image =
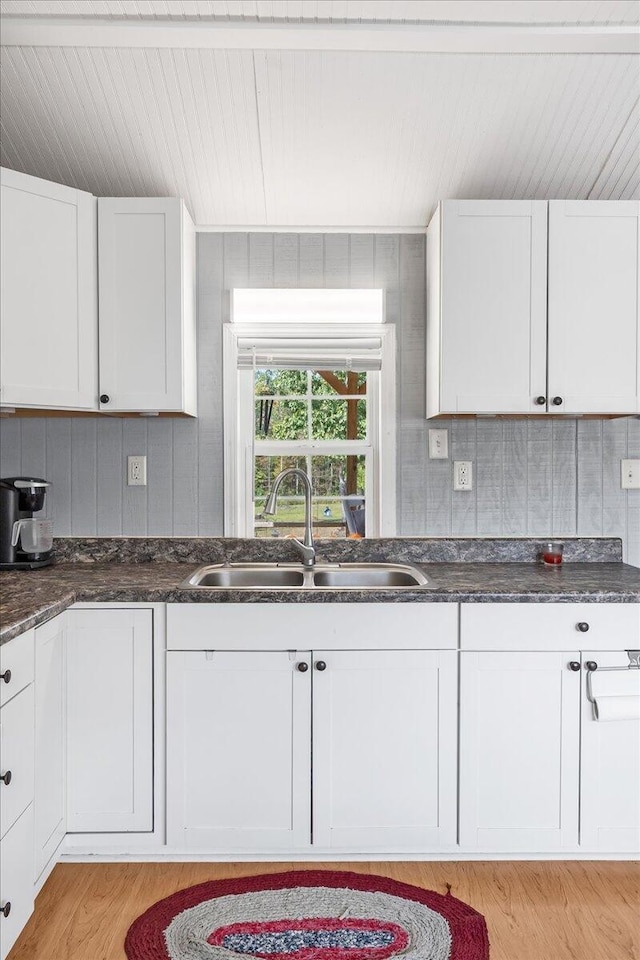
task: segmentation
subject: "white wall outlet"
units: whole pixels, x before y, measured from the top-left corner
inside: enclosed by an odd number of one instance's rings
[[[429,459],[448,459],[448,429],[429,429],[428,443]]]
[[[621,462],[621,485],[622,489],[640,489],[640,459],[623,459]]]
[[[472,461],[454,461],[454,476],[453,487],[454,491],[471,491],[473,487],[473,465]]]
[[[128,456],[127,461],[127,485],[147,485],[147,459],[145,455],[138,455],[136,456]]]

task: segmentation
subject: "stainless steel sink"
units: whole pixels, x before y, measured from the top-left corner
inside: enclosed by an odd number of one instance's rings
[[[420,570],[410,565],[382,563],[363,563],[359,564],[341,564],[335,567],[317,565],[314,574],[314,584],[316,588],[349,589],[377,589],[428,586],[428,579]]]
[[[313,568],[295,564],[249,563],[233,563],[203,566],[180,585],[184,588],[207,589],[293,589],[370,590],[428,587],[432,586],[426,576],[417,568],[411,565],[386,563],[362,563],[330,564],[316,563]]]
[[[277,565],[257,563],[258,564],[236,564],[205,566],[196,571],[183,585],[192,587],[233,589],[240,588],[283,588],[302,587],[304,580],[304,572],[302,566],[298,568],[278,567]]]

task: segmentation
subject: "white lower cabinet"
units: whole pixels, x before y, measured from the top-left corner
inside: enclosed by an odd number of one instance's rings
[[[200,652],[172,652],[168,653],[167,724],[167,803],[168,841],[170,845],[198,849],[235,850],[278,850],[302,847],[310,842],[310,745],[311,675],[309,653],[265,652]]]
[[[457,654],[453,651],[314,651],[313,692],[313,843],[323,848],[358,851],[395,850],[423,851],[442,848],[456,843],[457,755]]]
[[[0,647],[0,691],[1,695],[0,725],[0,960],[4,960],[33,911],[34,897],[34,666],[34,630],[29,630]]]
[[[1,708],[0,714],[0,837],[4,836],[34,798],[34,689],[32,683]]]
[[[575,848],[578,842],[579,723],[580,675],[567,665],[580,660],[578,653],[534,652],[462,652],[460,673],[460,843],[463,848],[491,852],[547,852]]]
[[[0,960],[4,960],[26,924],[33,911],[34,903],[33,853],[34,833],[34,811],[32,802],[16,822],[0,841]]]
[[[65,700],[64,647],[66,614],[64,614],[35,629],[35,880],[39,878],[64,838],[66,829],[65,791],[66,773],[65,752]]]
[[[626,719],[603,721],[596,720],[592,704],[587,697],[587,662],[597,664],[597,670],[592,676],[592,692],[596,695],[622,695],[640,696],[640,670],[626,671],[629,662],[626,652],[591,651],[583,656],[583,686],[581,732],[580,843],[585,849],[609,852],[640,852],[640,719]]]
[[[171,846],[218,851],[252,850],[258,852],[323,848],[365,852],[371,850],[425,850],[455,844],[456,814],[456,766],[457,654],[453,651],[199,652],[168,653],[167,752],[167,799],[168,839]]]
[[[640,648],[640,604],[597,603],[461,604],[460,728],[460,849],[488,853],[640,853],[640,719],[597,719],[589,694],[589,673],[592,697],[613,697],[632,714],[640,692],[640,670],[631,666],[628,652]]]
[[[66,655],[67,755],[67,829],[69,833],[151,831],[153,826],[153,613],[149,609],[76,609],[68,611]]]

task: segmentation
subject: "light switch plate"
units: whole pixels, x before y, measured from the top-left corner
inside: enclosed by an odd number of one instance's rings
[[[448,459],[448,429],[429,429],[428,436],[429,459]]]
[[[640,489],[640,459],[623,459],[621,462],[621,483],[622,489]]]

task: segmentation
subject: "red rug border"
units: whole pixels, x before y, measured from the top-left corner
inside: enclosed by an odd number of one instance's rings
[[[368,892],[382,892],[426,905],[440,913],[448,921],[452,939],[451,960],[489,960],[489,939],[484,917],[476,910],[448,893],[444,895],[383,876],[331,870],[297,870],[208,881],[180,890],[155,903],[136,919],[128,930],[125,941],[125,951],[129,960],[170,960],[164,938],[164,930],[177,914],[205,900],[228,895],[268,890],[322,886],[337,888],[341,887]]]

